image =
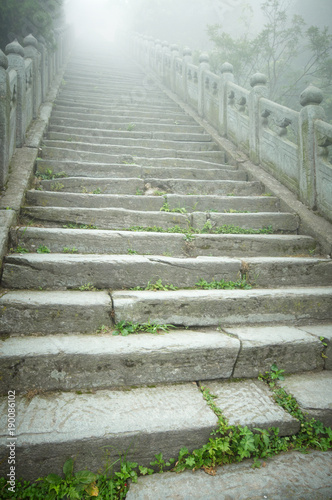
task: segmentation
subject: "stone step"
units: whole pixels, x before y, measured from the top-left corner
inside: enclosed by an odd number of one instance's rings
[[[143,150],[163,150],[186,151],[192,150],[193,152],[200,151],[219,151],[217,144],[210,142],[195,142],[173,141],[167,141],[155,139],[146,139],[146,140],[126,138],[103,138],[84,136],[78,137],[78,141],[68,135],[68,140],[60,137],[59,139],[54,138],[54,135],[62,136],[67,134],[49,133],[50,138],[44,141],[45,146],[56,148],[79,150],[94,152],[116,152],[120,146],[122,152],[125,147],[130,155],[131,149],[135,155],[136,149],[140,157],[139,152]],[[150,156],[146,154],[142,156]]]
[[[140,158],[167,158],[171,157],[174,163],[177,158],[195,160],[201,160],[206,162],[219,163],[223,163],[225,156],[223,152],[219,151],[188,151],[165,149],[155,149],[138,147],[130,148],[123,146],[105,146],[102,153],[102,146],[96,146],[96,152],[91,152],[91,145],[86,145],[83,143],[74,143],[64,142],[63,145],[57,143],[58,147],[42,146],[42,155],[43,159],[47,159],[63,161],[80,161],[98,163],[117,163],[128,162],[135,163],[140,162]],[[147,164],[151,163],[149,160]]]
[[[332,452],[311,451],[307,454],[293,451],[289,453],[275,456],[259,462],[263,465],[257,469],[257,465],[254,460],[246,460],[239,464],[228,464],[216,469],[215,474],[209,475],[202,470],[193,472],[188,470],[180,474],[170,472],[144,477],[139,477],[137,483],[132,483],[126,496],[126,500],[171,500],[175,498],[179,500],[185,500],[189,498],[193,500],[214,500],[231,500],[236,499],[247,500],[268,498],[272,499],[293,500],[298,499],[325,500],[330,498],[332,488],[331,471]]]
[[[115,330],[91,335],[68,335],[25,337],[10,337],[1,343],[2,371],[4,375],[0,381],[0,393],[5,394],[10,387],[17,392],[35,391],[116,389],[122,387],[198,381],[204,380],[204,386],[214,380],[238,378],[257,378],[259,374],[269,370],[274,362],[288,373],[296,373],[323,369],[324,363],[322,356],[324,347],[318,335],[309,334],[302,328],[284,326],[235,329],[223,331],[210,329],[188,330],[175,329],[157,334],[140,334],[125,336],[114,336]],[[19,358],[24,358],[24,363],[16,365]],[[13,371],[15,364],[18,368]],[[317,325],[317,332],[321,328]]]
[[[52,125],[49,129],[49,138],[55,133],[59,134],[60,133],[72,138],[76,141],[75,136],[78,132],[85,137],[90,136],[99,138],[104,137],[113,138],[117,137],[122,138],[147,139],[169,140],[174,141],[208,142],[212,140],[211,135],[204,133],[194,133],[190,130],[187,132],[183,132],[143,131],[135,131],[136,124],[128,124],[124,130],[114,129],[100,129],[80,127],[79,132],[77,128],[63,125]]]
[[[53,112],[50,122],[50,127],[69,127],[73,128],[77,131],[78,127],[79,129],[92,128],[98,130],[110,130],[126,131],[131,122],[130,121],[126,121],[120,117],[114,122],[110,119],[101,121],[96,119],[92,120],[89,116],[89,119],[69,118],[64,115],[61,117],[56,117]],[[165,123],[151,123],[147,122],[143,123],[139,122],[135,122],[135,128],[131,133],[138,133],[139,131],[146,132],[150,134],[151,130],[170,133],[202,133],[203,131],[202,127],[194,123],[182,124],[183,125],[176,124],[171,120],[165,120]]]
[[[223,213],[225,214],[195,212],[191,214],[186,214],[167,212],[145,212],[116,208],[96,209],[56,207],[22,207],[22,216],[35,221],[43,221],[44,225],[52,226],[62,224],[80,224],[92,226],[97,229],[108,229],[123,230],[135,227],[144,228],[162,228],[166,230],[177,226],[188,231],[190,227],[207,232],[217,231],[222,226],[236,226],[235,231],[237,227],[249,230],[259,230],[270,227],[272,232],[297,232],[299,222],[297,216],[289,213],[275,213],[271,212],[261,213]],[[233,228],[228,232],[233,233]],[[227,228],[222,231],[227,232]]]
[[[185,143],[187,146],[194,142],[194,151],[195,149],[195,144],[206,143],[211,143],[212,141],[211,137],[207,134],[197,134],[185,133],[179,134],[159,132],[152,133],[142,132],[137,132],[138,136],[128,135],[128,131],[114,131],[103,130],[101,133],[99,130],[91,129],[81,129],[78,134],[77,129],[72,128],[71,130],[59,131],[50,130],[47,137],[51,140],[57,140],[73,142],[82,142],[96,144],[102,144],[135,145],[139,141],[142,146],[149,147],[154,147],[155,144],[163,146],[164,143],[171,143],[176,142]],[[129,129],[132,125],[128,125]],[[210,146],[214,145],[213,142]]]
[[[256,287],[267,288],[318,286],[329,286],[332,282],[332,264],[331,259],[258,257],[243,260],[225,257],[215,257],[179,258],[155,255],[149,256],[128,255],[122,256],[60,254],[33,254],[10,255],[5,258],[2,279],[2,287],[14,289],[39,289],[41,282],[44,289],[76,289],[88,283],[99,289],[129,289],[137,286],[146,287],[148,282],[155,283],[161,279],[164,284],[170,284],[178,288],[195,288],[195,284],[202,279],[208,282],[225,280],[234,282],[244,277]]]
[[[190,241],[186,241],[183,234],[166,233],[130,232],[74,229],[29,227],[21,228],[11,229],[10,247],[16,248],[18,244],[30,252],[35,252],[41,246],[47,246],[54,253],[64,252],[64,247],[68,251],[74,249],[80,253],[90,254],[94,253],[101,254],[128,254],[128,251],[143,255],[148,254],[170,255],[174,257],[181,257],[190,256],[194,257],[206,255],[214,256],[253,257],[258,255],[267,256],[309,256],[318,251],[315,240],[308,236],[300,235],[268,235],[260,234],[256,235],[224,234],[197,234]]]
[[[100,469],[105,460],[105,450],[108,450],[107,458],[112,463],[119,459],[119,454],[126,454],[127,460],[135,461],[144,466],[149,466],[155,455],[161,451],[165,460],[176,456],[184,445],[191,451],[206,444],[212,431],[217,429],[217,417],[207,405],[197,384],[161,385],[149,388],[133,388],[123,391],[102,390],[95,393],[58,392],[33,396],[29,401],[25,396],[16,396],[16,434],[17,438],[16,453],[21,457],[16,472],[19,477],[32,479],[49,474],[50,469],[54,473],[61,474],[63,465],[70,455],[74,457],[77,470],[87,468],[95,472]],[[233,412],[231,422],[266,429],[272,426],[278,427],[281,435],[291,435],[299,430],[299,422],[272,401],[269,389],[264,383],[256,381],[245,381],[240,384],[230,398],[223,399]],[[1,439],[1,456],[5,453],[8,435],[2,430]],[[3,425],[5,423],[8,395],[1,400]],[[1,473],[6,466],[1,464]]]
[[[191,117],[182,114],[177,115],[165,116],[157,113],[153,116],[150,114],[143,116],[134,115],[131,113],[122,113],[110,115],[111,114],[96,114],[72,112],[68,113],[65,111],[59,111],[55,108],[52,112],[51,122],[52,124],[54,119],[58,119],[80,120],[86,123],[85,118],[89,116],[89,121],[93,120],[97,121],[104,126],[105,121],[106,122],[114,124],[120,123],[128,125],[136,120],[143,125],[145,123],[154,124],[155,121],[158,124],[187,125],[191,125],[196,126],[196,124]]]
[[[115,104],[113,96],[111,99],[99,98],[95,95],[90,95],[90,97],[71,97],[66,97],[62,95],[55,100],[54,108],[65,109],[69,111],[77,110],[87,112],[86,110],[109,110],[113,111],[115,106],[118,111],[122,110],[127,111],[128,109],[136,111],[148,111],[168,112],[173,111],[177,113],[181,111],[179,106],[169,101],[164,100],[164,104],[147,102],[143,104],[139,102],[130,102],[125,106],[121,101]]]
[[[257,196],[247,197],[220,197],[211,195],[207,196],[190,196],[169,194],[161,196],[154,195],[145,195],[143,191],[136,195],[124,195],[98,194],[98,196],[91,194],[68,193],[31,190],[26,193],[26,201],[28,205],[41,206],[95,208],[120,208],[132,210],[149,211],[160,211],[167,201],[170,210],[185,209],[188,213],[196,211],[217,212],[234,212],[238,211],[251,212],[274,212],[278,210],[278,199],[271,197],[266,198]],[[146,190],[145,183],[142,189]]]
[[[99,120],[103,119],[108,121],[111,117],[112,122],[117,117],[121,117],[124,122],[127,116],[129,122],[137,121],[152,120],[160,121],[161,111],[141,111],[134,108],[122,111],[115,108],[113,112],[103,109],[99,109],[93,110],[81,108],[72,108],[56,106],[52,112],[52,116],[58,117],[64,115],[74,118],[88,116],[94,117]],[[192,117],[180,111],[162,111],[162,120],[168,119],[173,121],[173,123],[177,122],[182,123],[195,123]]]
[[[147,321],[185,326],[210,326],[218,324],[224,326],[262,324],[273,324],[286,322],[290,325],[321,321],[331,321],[332,315],[332,287],[308,287],[306,288],[260,289],[246,290],[193,290],[166,292],[136,291],[116,291],[112,295],[116,323],[123,321],[131,321],[139,323],[143,323]]]
[[[133,194],[148,192],[153,192],[176,193],[185,195],[196,194],[224,196],[231,194],[240,196],[246,195],[251,196],[260,195],[262,192],[262,186],[259,182],[235,181],[223,180],[219,181],[171,179],[158,179],[148,177],[144,179],[134,178],[112,178],[64,177],[60,179],[50,180],[41,180],[40,185],[44,191],[56,191],[76,193],[92,193],[98,189],[98,194]],[[150,187],[147,191],[147,183]]]
[[[214,168],[195,168],[196,161],[190,162],[195,166],[192,168],[180,167],[160,167],[156,166],[144,167],[134,164],[130,165],[126,164],[99,164],[59,161],[45,160],[37,160],[37,169],[38,173],[46,174],[49,169],[52,174],[64,173],[64,176],[75,177],[74,176],[96,178],[114,177],[123,178],[144,177],[171,178],[205,180],[247,180],[247,174],[243,171],[238,170],[234,167]],[[203,162],[197,161],[198,166]],[[168,163],[172,164],[171,158]]]

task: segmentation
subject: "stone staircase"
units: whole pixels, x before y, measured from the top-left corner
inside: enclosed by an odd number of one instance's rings
[[[68,456],[76,457],[77,467],[98,470],[107,457],[112,460],[121,452],[147,466],[157,452],[174,458],[182,446],[192,449],[202,446],[217,426],[217,417],[203,400],[199,381],[210,387],[229,422],[263,428],[278,426],[282,435],[297,433],[300,423],[275,404],[266,385],[256,379],[274,363],[291,375],[287,380],[299,402],[306,391],[315,395],[301,406],[331,426],[331,371],[330,343],[332,331],[332,266],[330,258],[322,257],[318,241],[299,233],[299,215],[284,211],[282,202],[242,168],[229,164],[213,138],[131,62],[111,55],[84,51],[73,54],[53,110],[48,133],[42,144],[35,185],[27,192],[19,226],[11,229],[11,252],[4,260],[0,303],[2,375],[0,384],[3,395],[10,389],[16,391],[18,477],[34,478],[60,471]],[[127,323],[157,325],[158,334],[114,335],[114,324],[123,334]],[[210,283],[223,280],[238,283],[238,289],[197,289],[200,280]],[[1,458],[5,456],[7,434],[1,433]],[[2,415],[6,415],[7,397],[1,398]],[[1,462],[0,471],[6,475],[7,462]],[[173,325],[166,332],[161,325]]]

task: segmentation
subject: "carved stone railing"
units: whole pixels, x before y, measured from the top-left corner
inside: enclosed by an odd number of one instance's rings
[[[183,49],[180,56],[179,47],[145,36],[134,34],[132,48],[135,58],[146,68],[153,71],[163,83],[193,108],[200,116],[208,121],[220,134],[235,143],[239,149],[245,152],[253,162],[260,165],[297,195],[299,199],[311,209],[316,210],[327,219],[332,220],[332,166],[329,160],[329,148],[332,144],[332,125],[326,124],[324,110],[320,105],[323,99],[322,91],[310,85],[300,96],[301,111],[297,112],[267,99],[267,78],[261,73],[254,74],[250,80],[251,90],[240,87],[234,81],[232,64],[225,63],[221,66],[219,75],[210,71],[208,54],[200,55],[198,66],[193,64],[191,52],[188,48]]]
[[[0,188],[5,186],[8,176],[10,162],[16,148],[20,148],[24,145],[26,132],[33,120],[37,117],[40,106],[45,100],[47,92],[63,64],[70,45],[71,35],[70,28],[55,29],[56,49],[47,47],[43,36],[38,40],[31,35],[24,38],[22,47],[16,40],[6,45],[5,54],[0,50]]]

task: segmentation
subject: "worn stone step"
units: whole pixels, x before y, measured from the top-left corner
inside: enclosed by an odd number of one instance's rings
[[[27,254],[23,255],[11,255],[6,257],[2,279],[2,284],[5,288],[20,289],[38,288],[42,282],[43,288],[59,289],[68,288],[76,289],[88,282],[95,287],[102,289],[115,289],[132,288],[136,286],[145,287],[150,280],[152,284],[161,278],[163,282],[179,287],[193,287],[202,278],[209,282],[213,280],[237,281],[240,277],[241,267],[241,260],[229,258],[204,257],[181,259],[171,257],[126,255],[122,256],[59,254]],[[292,276],[288,268],[290,283],[292,280]]]
[[[87,123],[86,118],[90,121],[97,121],[105,129],[105,123],[110,123],[114,125],[119,124],[124,124],[125,128],[134,121],[138,122],[144,126],[144,124],[149,124],[149,128],[151,131],[151,125],[158,124],[163,125],[186,126],[186,127],[191,125],[196,126],[195,122],[193,122],[191,118],[181,115],[181,118],[176,118],[162,115],[153,117],[147,116],[136,117],[129,113],[125,114],[121,113],[111,115],[107,114],[103,115],[98,114],[91,115],[87,113],[67,113],[64,111],[57,111],[56,108],[52,111],[51,123],[54,123],[54,120],[64,119],[71,120],[80,120],[85,124]]]
[[[48,137],[52,138],[53,134],[62,134],[66,136],[64,140],[71,138],[76,141],[76,134],[80,133],[80,137],[89,137],[87,136],[102,138],[102,137],[113,138],[123,138],[146,139],[154,139],[172,141],[208,142],[211,142],[212,139],[210,135],[205,133],[181,132],[145,131],[135,131],[136,124],[128,124],[127,129],[121,130],[86,128],[81,128],[64,126],[54,125],[49,128],[49,133]]]
[[[64,115],[61,117],[56,117],[53,112],[50,122],[50,127],[70,127],[75,129],[75,130],[87,128],[99,129],[104,130],[104,129],[111,130],[126,131],[131,122],[126,121],[119,116],[115,123],[111,119],[100,121],[96,119],[92,120],[89,116],[89,119],[80,118],[71,118]],[[190,123],[183,125],[176,124],[171,120],[166,120],[165,123],[154,123],[145,122],[147,123],[135,122],[135,128],[133,132],[139,133],[139,131],[151,133],[151,129],[162,132],[175,133],[202,133],[203,131],[202,127],[194,123]]]
[[[30,227],[18,228],[10,231],[10,246],[16,248],[18,244],[29,251],[34,252],[41,246],[48,246],[53,253],[63,252],[65,247],[68,251],[75,249],[78,253],[118,254],[128,254],[128,251],[140,254],[170,255],[174,257],[190,256],[195,257],[200,255],[246,257],[261,255],[280,256],[296,255],[309,256],[317,251],[315,240],[309,236],[299,235],[268,235],[260,234],[256,235],[224,234],[198,234],[187,242],[182,234],[96,230],[49,228]]]
[[[212,181],[194,180],[144,178],[146,179],[132,178],[124,179],[108,178],[68,177],[54,180],[40,180],[40,186],[46,191],[56,191],[78,193],[93,193],[93,191],[98,190],[98,194],[133,194],[153,191],[169,193],[177,193],[185,195],[196,194],[225,196],[229,194],[241,196],[242,195],[254,196],[262,193],[262,186],[259,182],[219,180]],[[148,190],[146,188],[147,184],[151,185]]]
[[[156,150],[187,151],[192,150],[193,152],[198,151],[218,151],[219,149],[215,143],[209,142],[195,142],[173,141],[168,141],[153,139],[111,138],[86,137],[82,136],[76,141],[68,135],[68,139],[59,137],[59,139],[54,138],[55,135],[63,136],[67,136],[66,134],[50,133],[50,138],[44,141],[44,144],[49,147],[87,151],[94,152],[113,152],[118,151],[118,148],[127,148],[129,154],[132,149],[134,155],[137,149],[138,157],[141,151],[148,150]],[[143,156],[150,156],[145,153]]]
[[[174,124],[195,123],[192,117],[182,112],[167,111],[162,113],[162,119],[161,117],[161,113],[156,111],[142,111],[128,110],[122,113],[115,108],[113,114],[106,110],[96,110],[95,112],[91,112],[91,110],[78,109],[74,108],[70,111],[65,106],[62,110],[60,106],[53,109],[52,116],[59,117],[64,116],[71,118],[78,118],[83,119],[84,116],[90,116],[100,121],[117,121],[117,118],[130,123],[134,121],[144,122],[145,121],[155,121],[163,123],[166,120],[171,120]]]
[[[98,196],[90,194],[69,193],[31,190],[26,193],[26,201],[28,205],[40,206],[96,208],[122,208],[132,210],[160,211],[166,201],[170,210],[184,209],[188,212],[198,211],[231,212],[241,211],[248,212],[272,212],[278,210],[278,199],[270,197],[268,198],[254,196],[250,197],[220,197],[211,195],[207,196],[185,196],[169,194],[161,196],[154,195],[145,195],[143,191],[139,191],[138,195],[124,195],[98,194]],[[146,183],[142,189],[146,190]]]
[[[56,393],[37,395],[28,400],[24,396],[16,398],[16,429],[17,443],[16,452],[21,458],[16,471],[19,477],[31,479],[47,475],[50,470],[61,475],[63,464],[70,456],[75,457],[75,464],[78,470],[86,468],[95,472],[100,469],[105,460],[105,450],[108,450],[107,459],[113,463],[125,452],[127,460],[135,461],[144,466],[149,466],[155,455],[162,451],[164,460],[177,456],[181,448],[185,446],[191,451],[206,444],[212,431],[217,429],[217,417],[207,405],[197,384],[164,385],[148,388],[135,388],[124,391],[101,390],[94,394],[88,393],[78,394],[74,392]],[[256,381],[238,383],[234,394],[223,400],[221,404],[232,407],[232,416],[231,423],[236,422],[248,427],[266,429],[272,426],[280,428],[280,435],[291,435],[299,430],[299,422],[272,401],[271,394],[266,384]],[[2,430],[0,445],[0,452],[3,457],[8,451],[6,446],[8,435]],[[5,423],[8,395],[1,400],[3,424]],[[1,465],[0,473],[5,465]]]
[[[142,104],[139,102],[131,102],[126,105],[121,102],[114,104],[114,96],[110,99],[101,99],[94,95],[87,99],[72,98],[72,99],[61,96],[55,102],[54,107],[60,110],[65,109],[72,111],[87,112],[104,110],[108,110],[112,113],[116,105],[117,111],[124,111],[133,110],[134,112],[139,111],[148,112],[146,111],[157,112],[172,112],[179,113],[181,110],[179,106],[169,101],[165,101],[163,105],[159,103],[154,104],[149,102]]]
[[[82,130],[74,132],[66,130],[66,132],[50,131],[47,137],[51,140],[55,140],[75,142],[83,142],[95,144],[110,144],[127,145],[129,146],[136,145],[138,140],[143,147],[154,147],[159,145],[165,148],[164,144],[170,143],[172,147],[174,142],[184,144],[189,148],[193,142],[193,151],[197,147],[196,144],[205,143],[209,143],[210,147],[215,147],[214,143],[212,143],[211,137],[206,134],[172,134],[170,133],[166,134],[161,132],[151,133],[149,137],[144,137],[143,134],[147,135],[147,133],[138,133],[142,137],[126,136],[127,131],[117,131],[115,135],[110,131],[104,131],[101,135],[98,130],[91,129],[89,130]]]
[[[246,290],[214,290],[210,291],[200,290],[194,290],[167,292],[131,291],[123,292],[119,291],[112,294],[116,322],[125,321],[131,321],[141,323],[148,321],[186,326],[209,326],[219,324],[223,326],[238,325],[279,323],[298,324],[319,321],[329,321],[332,317],[332,287],[308,287],[306,288],[260,289]]]
[[[10,337],[1,343],[2,370],[3,376],[0,382],[0,393],[5,394],[9,386],[17,392],[61,390],[104,389],[149,385],[160,383],[174,383],[204,380],[204,386],[214,380],[240,378],[257,378],[259,374],[269,370],[274,362],[288,374],[323,369],[324,363],[322,356],[324,346],[317,335],[312,335],[295,327],[282,326],[233,329],[224,331],[209,329],[187,330],[176,329],[156,334],[138,334],[125,337],[113,335],[114,331],[89,335],[68,335],[25,337]],[[20,358],[24,358],[24,363],[17,363]],[[17,370],[11,370],[16,365]],[[38,371],[34,368],[38,365]]]
[[[244,171],[236,170],[236,168],[220,168],[195,168],[195,161],[193,161],[194,168],[182,167],[157,167],[143,167],[139,165],[117,164],[96,164],[81,162],[51,161],[37,160],[37,172],[46,174],[49,169],[54,174],[63,173],[67,176],[72,177],[76,176],[93,178],[104,177],[126,177],[131,178],[136,177],[177,178],[183,179],[210,180],[247,180],[247,175]],[[199,161],[196,163],[205,163]]]
[[[241,214],[227,213],[223,214],[194,212],[186,214],[167,212],[145,212],[115,208],[98,209],[55,207],[22,207],[22,216],[37,221],[42,221],[46,225],[56,225],[70,223],[88,225],[100,229],[109,229],[122,230],[138,226],[145,228],[157,227],[167,229],[177,226],[189,230],[190,226],[202,231],[208,223],[207,233],[212,225],[215,230],[224,225],[238,227],[250,230],[260,230],[269,226],[273,232],[297,232],[298,222],[297,216],[287,213],[251,213]],[[228,232],[233,232],[233,227]],[[227,228],[223,232],[227,232]]]
[[[112,304],[109,294],[103,291],[98,292],[64,291],[43,292],[39,291],[10,291],[0,297],[0,312],[2,324],[1,335],[24,334],[42,334],[61,333],[65,334],[94,332],[102,325],[110,326],[112,324],[111,317]]]
[[[39,337],[12,337],[1,343],[2,375],[0,382],[0,393],[5,394],[9,387],[18,392],[37,390],[77,390],[106,389],[147,385],[186,382],[201,380],[227,379],[231,377],[240,347],[240,341],[216,330],[203,331],[175,330],[167,333],[131,335],[127,337],[115,336],[111,333],[88,335],[63,335]],[[24,358],[24,363],[19,364],[16,371],[11,370],[20,358]],[[309,338],[307,344],[310,352]]]
[[[248,500],[265,498],[285,500],[298,500],[302,499],[319,500],[326,500],[330,498],[332,489],[331,470],[332,452],[311,451],[308,454],[293,452],[272,457],[260,462],[262,466],[257,469],[254,460],[246,460],[239,464],[224,465],[223,467],[217,468],[213,477],[202,470],[196,471],[186,471],[180,474],[170,472],[144,477],[139,477],[137,483],[132,483],[126,496],[127,500],[185,500],[189,498],[193,500],[231,500],[235,499]]]
[[[124,146],[106,146],[102,153],[102,146],[97,146],[96,152],[90,151],[89,147],[83,143],[78,143],[75,150],[75,143],[70,143],[64,142],[63,147],[58,143],[59,147],[45,146],[42,147],[42,156],[44,159],[72,161],[82,161],[100,163],[113,163],[130,162],[137,163],[139,158],[167,158],[172,157],[173,162],[178,158],[197,160],[202,160],[206,162],[219,163],[223,163],[225,155],[220,151],[188,151],[165,149],[155,149],[138,147],[132,148],[128,148]]]
[[[139,256],[135,255],[119,256],[62,254],[37,254],[11,255],[6,257],[2,277],[2,286],[6,288],[19,289],[36,289],[42,284],[43,288],[54,289],[76,289],[88,282],[95,287],[101,289],[129,289],[137,286],[145,287],[148,282],[154,283],[161,279],[164,284],[171,284],[179,288],[194,288],[196,284],[201,278],[208,282],[225,280],[234,282],[245,276],[255,287],[276,288],[295,286],[301,287],[308,286],[329,286],[332,282],[332,262],[328,259],[258,257],[241,260],[224,257],[202,257],[181,259],[172,257],[160,256]]]

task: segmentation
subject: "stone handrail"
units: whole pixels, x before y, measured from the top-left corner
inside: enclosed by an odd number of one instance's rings
[[[136,34],[133,38],[133,50],[135,58],[146,68],[153,71],[163,83],[193,108],[201,117],[205,119],[223,136],[229,139],[248,155],[252,162],[260,165],[297,195],[299,199],[311,209],[317,211],[327,219],[332,221],[332,167],[328,155],[328,147],[332,145],[332,126],[326,123],[324,110],[320,105],[323,99],[322,91],[311,85],[300,95],[301,111],[297,112],[267,99],[267,77],[260,73],[253,74],[250,81],[251,90],[240,87],[234,81],[232,64],[224,63],[220,69],[220,76],[210,71],[208,54],[201,54],[198,65],[193,64],[191,51],[187,48],[183,49],[180,56],[178,46],[155,40],[151,37]]]
[[[16,148],[23,148],[26,133],[33,120],[37,117],[39,108],[45,100],[47,92],[63,64],[70,44],[71,32],[67,27],[55,29],[56,49],[47,46],[42,36],[37,40],[32,34],[24,38],[22,47],[16,40],[6,46],[5,55],[0,49],[0,188],[4,187],[7,182],[10,162]]]

